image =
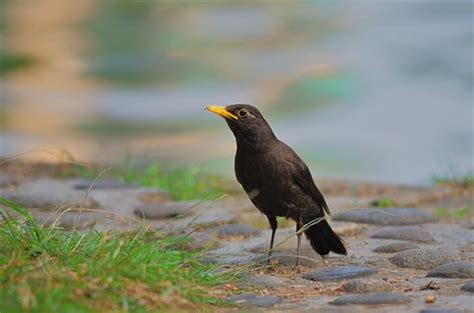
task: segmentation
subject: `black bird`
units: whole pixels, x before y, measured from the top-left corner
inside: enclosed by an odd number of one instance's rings
[[[314,250],[321,255],[327,255],[330,251],[346,255],[347,251],[340,238],[332,229],[324,218],[325,214],[330,212],[323,196],[314,183],[312,176],[307,166],[291,148],[277,138],[271,128],[257,108],[246,104],[237,104],[224,107],[214,106],[209,106],[205,109],[224,118],[236,138],[235,173],[237,179],[248,195],[253,204],[268,218],[272,231],[268,258],[270,259],[273,247],[275,234],[277,227],[277,215],[296,220],[297,240],[297,254],[296,265],[298,267],[301,241],[301,228],[306,224],[304,232]]]

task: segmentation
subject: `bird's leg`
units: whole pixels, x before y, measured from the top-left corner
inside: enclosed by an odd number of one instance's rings
[[[300,231],[303,226],[302,218],[300,216],[297,220],[296,226],[297,240],[297,254],[295,268],[299,273],[299,258],[300,254],[301,242],[302,232],[300,232]]]
[[[267,215],[272,231],[270,245],[270,247],[268,255],[268,260],[266,261],[270,262],[270,259],[272,254],[274,242],[274,239],[275,235],[278,225],[276,217],[274,216]]]

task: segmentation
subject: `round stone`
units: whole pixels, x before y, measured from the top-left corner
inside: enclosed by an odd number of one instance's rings
[[[400,208],[378,209],[372,209],[368,208],[366,209],[356,209],[340,213],[333,216],[333,220],[340,221],[346,221],[360,223],[384,225],[409,225],[434,222],[438,219],[434,215],[421,209],[413,208]]]
[[[93,189],[104,189],[127,188],[136,187],[140,186],[137,183],[127,184],[124,182],[118,180],[108,179],[101,179],[96,181],[92,180],[78,180],[78,181],[74,183],[73,187],[76,189],[85,190],[90,188]]]
[[[144,204],[142,205],[134,211],[134,214],[141,218],[152,219],[162,219],[186,215],[190,210],[194,203],[185,201],[179,202],[170,202]]]
[[[397,266],[403,268],[426,269],[431,269],[439,265],[451,262],[455,260],[455,256],[447,253],[442,250],[436,249],[412,249],[397,253],[389,258],[390,261]]]
[[[470,262],[462,261],[453,262],[441,265],[435,268],[427,274],[427,277],[456,278],[474,278],[474,264]]]
[[[386,291],[390,291],[393,287],[385,281],[371,280],[351,280],[344,283],[343,288],[345,292],[352,293],[368,293]]]
[[[334,301],[330,302],[330,304],[339,305],[371,305],[394,304],[405,304],[411,301],[409,297],[396,293],[371,293],[373,294],[351,295],[343,296],[335,299]]]
[[[248,237],[254,235],[258,235],[261,231],[249,225],[243,224],[231,224],[223,226],[222,227],[218,229],[218,237],[237,236],[241,236]]]
[[[374,269],[366,267],[350,266],[340,266],[338,267],[334,267],[322,270],[311,272],[304,275],[303,278],[314,281],[330,281],[337,280],[348,279],[366,276],[374,274],[378,271]]]
[[[394,227],[385,227],[379,230],[372,234],[371,238],[380,239],[384,239],[403,240],[430,243],[435,241],[433,237],[432,237],[430,233],[418,227],[410,226],[404,226],[398,227],[392,226]]]
[[[411,249],[414,249],[418,247],[414,244],[409,242],[393,242],[395,243],[391,243],[377,247],[373,250],[374,252],[379,253],[394,253]]]
[[[461,289],[462,291],[474,293],[474,281],[471,281],[467,283],[462,286]]]
[[[42,178],[37,180],[23,183],[17,186],[15,190],[2,192],[1,195],[28,208],[40,208],[49,210],[53,210],[60,207],[62,208],[73,207],[95,208],[100,206],[90,196],[86,197],[85,191],[76,190],[72,187],[76,180],[62,180],[46,178]]]

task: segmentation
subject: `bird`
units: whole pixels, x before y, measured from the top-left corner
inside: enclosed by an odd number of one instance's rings
[[[322,194],[316,186],[309,168],[293,149],[278,139],[269,124],[257,108],[248,104],[233,104],[224,107],[213,105],[208,106],[204,109],[224,118],[235,138],[237,147],[234,162],[234,171],[237,180],[241,185],[256,208],[267,217],[271,230],[270,246],[267,261],[271,259],[276,231],[278,227],[277,217],[291,218],[296,222],[297,248],[295,267],[299,268],[302,232],[304,232],[312,247],[319,255],[324,256],[332,252],[337,254],[348,255],[342,240],[333,230],[325,218],[325,214],[330,215],[330,211]]]

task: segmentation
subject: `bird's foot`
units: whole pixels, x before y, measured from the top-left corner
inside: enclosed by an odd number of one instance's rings
[[[302,268],[300,264],[298,263],[296,263],[294,269],[295,273],[300,273],[302,272]]]

